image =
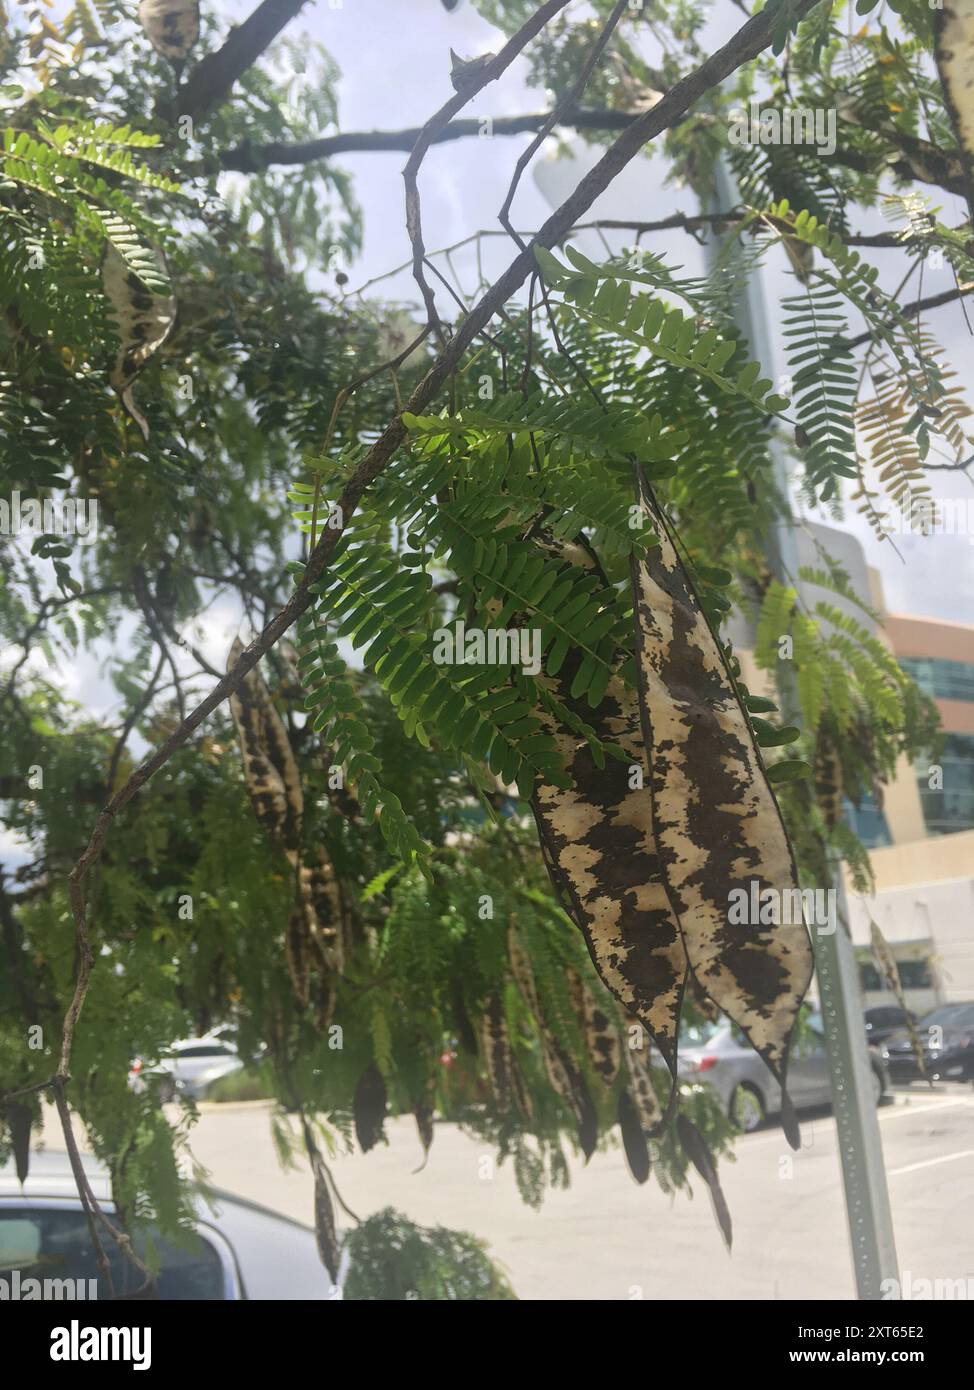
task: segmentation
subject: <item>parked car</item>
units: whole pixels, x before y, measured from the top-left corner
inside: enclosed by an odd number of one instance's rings
[[[717,1094],[727,1114],[742,1131],[755,1130],[767,1116],[780,1112],[781,1090],[762,1059],[749,1044],[736,1026],[725,1020],[696,1026],[681,1033],[679,1072],[686,1081],[709,1084]],[[831,1087],[821,1013],[813,1012],[807,1016],[804,1029],[793,1045],[788,1070],[788,1091],[796,1110],[831,1104]],[[883,1060],[876,1050],[870,1048],[870,1064],[874,1100],[879,1105],[888,1089],[888,1078]]]
[[[159,1258],[158,1295],[163,1300],[324,1300],[337,1297],[346,1272],[340,1267],[335,1285],[320,1262],[313,1230],[243,1198],[211,1190],[212,1207],[201,1191],[195,1196],[196,1237],[189,1246],[175,1245],[155,1231],[150,1234]],[[30,1173],[22,1189],[11,1161],[0,1168],[0,1280],[5,1281],[7,1296],[17,1297],[10,1286],[30,1278],[39,1280],[43,1296],[53,1300],[68,1295],[109,1299],[110,1292],[99,1273],[87,1223],[65,1153],[48,1151],[31,1153]],[[110,1238],[104,1241],[116,1293],[133,1291],[139,1284],[139,1274],[122,1258]],[[97,1200],[109,1217],[114,1213],[108,1171],[93,1159],[85,1157],[85,1169]],[[66,1287],[62,1281],[98,1281]]]
[[[192,1038],[172,1044],[172,1055],[165,1057],[150,1067],[146,1067],[142,1059],[134,1059],[130,1071],[130,1082],[136,1090],[142,1089],[150,1077],[159,1078],[158,1091],[161,1102],[172,1101],[178,1093],[194,1099],[203,1099],[208,1087],[217,1080],[241,1069],[244,1065],[233,1042],[223,1034],[214,1033],[201,1038]]]
[[[974,1079],[974,1002],[940,1005],[920,1019],[916,1026],[928,1074],[933,1079],[969,1081]],[[883,1055],[893,1081],[909,1083],[922,1077],[909,1033],[904,1030],[892,1035],[884,1044]]]
[[[867,1040],[871,1046],[877,1046],[883,1043],[893,1034],[904,1029],[908,1022],[916,1022],[915,1015],[898,1006],[877,1006],[864,1010],[864,1018]]]

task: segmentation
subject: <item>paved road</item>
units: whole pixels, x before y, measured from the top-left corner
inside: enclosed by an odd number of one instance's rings
[[[470,1229],[486,1239],[523,1299],[601,1299],[850,1298],[854,1296],[834,1121],[829,1114],[802,1122],[803,1148],[793,1155],[776,1127],[739,1139],[736,1163],[722,1163],[722,1181],[736,1228],[733,1254],[724,1251],[703,1187],[693,1196],[665,1197],[653,1180],[640,1189],[630,1178],[620,1149],[594,1155],[587,1167],[573,1163],[571,1189],[550,1193],[538,1213],[522,1205],[508,1164],[491,1173],[490,1150],[450,1125],[439,1125],[426,1169],[414,1173],[421,1156],[411,1118],[387,1125],[390,1144],[368,1154],[336,1158],[332,1168],[347,1205],[363,1216],[391,1203],[419,1222]],[[974,1095],[969,1088],[941,1087],[934,1093],[901,1093],[880,1114],[900,1265],[916,1279],[974,1278]],[[311,1178],[304,1164],[282,1173],[272,1144],[267,1106],[205,1104],[191,1143],[195,1156],[209,1169],[214,1183],[308,1222],[311,1214]]]

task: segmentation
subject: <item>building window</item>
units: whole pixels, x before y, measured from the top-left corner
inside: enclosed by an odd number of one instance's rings
[[[934,698],[965,701],[974,701],[974,664],[943,659],[923,658],[899,658],[899,664],[909,674],[924,693]]]
[[[954,833],[974,828],[974,735],[947,734],[938,766],[942,767],[942,789],[931,789],[929,785],[932,760],[928,758],[917,760],[918,788],[927,832],[931,835]]]
[[[874,799],[870,793],[864,793],[857,808],[847,797],[844,801],[844,819],[866,848],[871,849],[891,844],[892,840],[884,812],[877,806]]]
[[[929,959],[897,959],[896,964],[901,987],[905,990],[929,989],[935,987]],[[888,986],[872,961],[860,959],[859,965],[860,985],[862,991],[874,993],[888,990]]]

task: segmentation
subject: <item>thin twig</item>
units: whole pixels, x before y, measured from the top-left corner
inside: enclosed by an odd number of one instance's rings
[[[425,277],[423,267],[425,252],[422,229],[421,207],[418,186],[418,173],[429,147],[448,125],[452,117],[461,109],[484,87],[501,76],[523,49],[544,27],[550,18],[566,6],[569,0],[547,0],[513,36],[493,59],[477,73],[429,119],[420,132],[403,171],[406,194],[406,227],[412,249],[412,264],[414,277],[422,295],[430,325],[437,330],[440,326],[433,293]]]

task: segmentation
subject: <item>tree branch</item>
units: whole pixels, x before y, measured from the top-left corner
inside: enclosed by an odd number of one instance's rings
[[[395,131],[348,132],[296,144],[272,143],[260,146],[245,144],[217,154],[220,169],[249,173],[259,172],[272,165],[295,166],[347,152],[411,152],[423,133],[423,126]],[[623,130],[631,126],[645,113],[606,109],[566,111],[560,118],[561,123],[576,129]],[[491,118],[492,134],[506,136],[540,131],[551,118],[552,112],[535,112],[516,116]],[[463,118],[451,121],[438,130],[429,143],[437,144],[480,135],[484,121],[474,118]]]
[[[76,1026],[84,1004],[94,962],[86,910],[85,884],[88,872],[100,856],[111,825],[118,814],[214,710],[238,689],[247,674],[305,611],[313,600],[314,590],[366,489],[384,470],[408,434],[400,412],[394,416],[346,483],[337,505],[342,528],[326,528],[312,550],[291,598],[239,657],[234,665],[171,735],[136,770],[101,810],[88,844],[69,875],[70,898],[79,956],[75,991],[64,1020],[61,1052],[56,1080],[60,1088],[68,1080]],[[678,121],[697,100],[770,45],[775,16],[767,7],[748,22],[712,56],[673,86],[653,108],[632,121],[561,206],[549,217],[532,241],[471,310],[405,404],[404,412],[420,413],[432,402],[475,338],[536,269],[535,246],[550,247],[558,243],[645,144]],[[814,8],[820,0],[798,0],[797,13],[802,17]]]
[[[271,143],[257,147],[246,143],[216,155],[219,169],[257,174],[270,166],[298,166],[344,153],[411,151],[424,131],[419,127],[393,131],[345,132],[302,143]],[[931,184],[963,197],[965,177],[958,157],[927,142],[897,133],[898,157],[839,150],[831,156],[839,163],[858,172],[875,172],[885,158],[888,169],[903,180]],[[579,130],[619,131],[629,128],[646,113],[606,108],[568,108],[553,123],[551,111],[490,118],[492,136],[507,136],[539,132],[554,124]],[[437,144],[482,135],[483,119],[465,118],[448,122],[428,143]]]
[[[234,84],[251,65],[259,58],[283,29],[304,5],[305,0],[262,0],[261,4],[241,25],[233,27],[221,48],[203,58],[188,76],[176,97],[176,114],[197,118],[228,95]]]
[[[423,265],[425,254],[422,232],[421,207],[418,189],[418,173],[429,147],[449,124],[451,117],[466,105],[484,86],[500,77],[524,48],[544,27],[550,18],[567,5],[568,0],[547,0],[513,36],[493,59],[434,114],[422,129],[413,147],[403,172],[406,194],[406,224],[413,254],[413,273],[424,300],[429,324],[435,328],[439,325],[434,296],[424,274]]]
[[[898,312],[903,319],[908,319],[929,309],[938,307],[961,299],[974,292],[974,281],[962,283],[950,290],[913,301],[903,306]],[[873,340],[876,335],[875,330],[868,330],[857,337],[841,341],[843,350],[855,348]]]

